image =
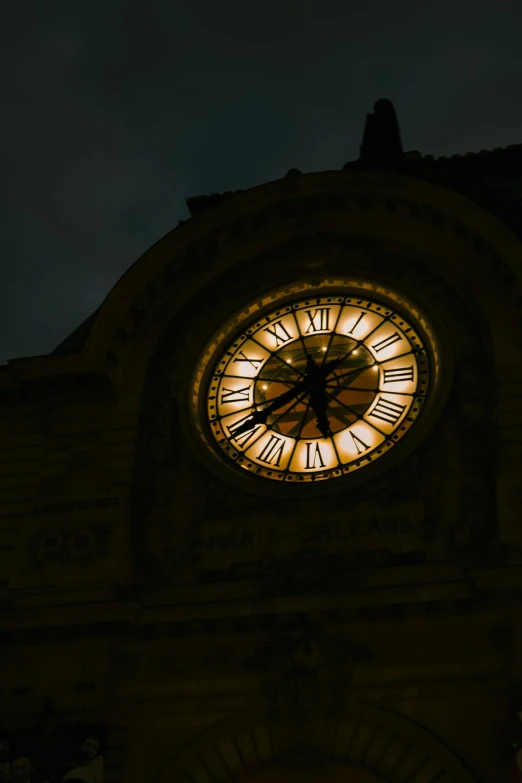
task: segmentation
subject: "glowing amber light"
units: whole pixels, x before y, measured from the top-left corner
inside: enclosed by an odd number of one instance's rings
[[[328,470],[337,467],[339,463],[331,438],[323,439],[306,440],[304,439],[297,442],[294,451],[290,468],[295,472],[300,472],[313,473],[319,471]]]
[[[302,483],[334,479],[370,464],[391,448],[407,432],[417,416],[429,386],[429,363],[421,339],[405,318],[378,302],[347,297],[341,295],[320,296],[293,302],[284,309],[266,311],[253,322],[245,320],[243,333],[237,334],[232,345],[225,345],[215,364],[207,391],[207,411],[211,435],[220,454],[240,469],[273,481]]]
[[[364,421],[360,421],[352,426],[344,430],[333,438],[341,460],[348,463],[359,458],[366,451],[371,452],[385,440],[384,434]]]

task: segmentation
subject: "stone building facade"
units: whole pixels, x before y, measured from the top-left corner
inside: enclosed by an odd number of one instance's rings
[[[0,779],[20,782],[69,779],[113,783],[256,783],[345,781],[349,783],[492,783],[522,780],[522,643],[522,146],[445,159],[403,152],[392,106],[380,101],[367,121],[360,159],[337,171],[303,175],[297,172],[247,191],[188,199],[192,216],[156,244],[128,270],[94,314],[50,355],[14,360],[0,369],[0,640]],[[270,286],[331,273],[390,279],[425,303],[445,327],[449,367],[444,402],[425,437],[379,475],[339,492],[299,498],[244,491],[211,471],[194,450],[183,421],[182,394],[199,353],[224,316]]]

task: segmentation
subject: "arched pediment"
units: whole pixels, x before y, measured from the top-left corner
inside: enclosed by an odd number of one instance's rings
[[[520,352],[521,334],[518,308],[520,292],[520,242],[498,219],[458,193],[426,182],[393,174],[325,172],[276,181],[242,193],[185,223],[158,242],[128,270],[104,301],[82,351],[84,361],[110,375],[116,388],[140,390],[146,365],[163,332],[178,311],[221,276],[293,243],[294,269],[300,268],[295,259],[301,253],[301,269],[319,270],[328,258],[328,245],[338,245],[335,254],[339,257],[338,239],[356,245],[371,238],[373,250],[414,260],[421,272],[424,266],[437,273],[487,319],[497,361],[509,360],[514,351]],[[348,267],[350,254],[345,251]]]
[[[278,721],[266,721],[262,716],[244,715],[216,726],[188,747],[151,779],[149,783],[206,783],[236,781],[258,783],[290,776],[292,780],[314,783],[332,778],[337,781],[368,783],[375,781],[392,781],[398,783],[477,783],[477,779],[450,750],[427,730],[396,713],[384,708],[366,704],[354,703],[326,723],[317,747],[309,749],[293,749],[291,739],[281,739]],[[300,778],[298,770],[306,770],[306,776]],[[325,773],[322,777],[312,771]]]

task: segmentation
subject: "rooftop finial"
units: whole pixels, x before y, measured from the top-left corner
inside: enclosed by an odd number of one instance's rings
[[[399,162],[403,156],[403,150],[399,127],[394,107],[391,101],[384,99],[380,99],[374,105],[374,113],[367,114],[362,144],[360,148],[360,161],[371,166],[389,166]]]

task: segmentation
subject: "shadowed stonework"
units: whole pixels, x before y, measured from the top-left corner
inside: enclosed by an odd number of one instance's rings
[[[15,360],[0,373],[2,447],[0,461],[0,648],[2,653],[0,780],[27,783],[79,780],[95,783],[223,783],[232,779],[250,783],[341,783],[498,783],[520,779],[522,530],[520,524],[522,449],[522,304],[518,148],[439,161],[404,151],[393,107],[380,100],[369,117],[359,158],[341,170],[305,175],[293,169],[284,178],[253,189],[189,199],[192,217],[157,243],[129,269],[93,316],[48,356]],[[303,441],[297,481],[285,479],[283,438]],[[349,319],[338,327],[356,308],[383,333],[373,341]],[[256,452],[246,445],[257,427],[268,442]],[[350,439],[342,462],[335,437]],[[285,318],[295,305],[296,334]],[[244,419],[226,430],[236,413]]]

